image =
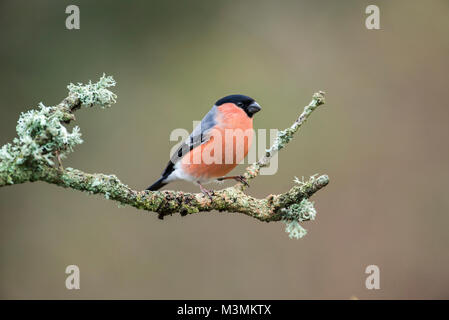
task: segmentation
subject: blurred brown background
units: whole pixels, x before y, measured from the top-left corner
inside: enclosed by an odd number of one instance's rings
[[[100,198],[38,182],[0,189],[0,298],[202,298],[347,299],[353,296],[363,299],[449,298],[449,196],[448,103],[449,5],[448,1],[184,1],[0,1],[0,111],[1,145],[13,139],[19,113],[34,107],[41,101],[50,106],[65,98],[67,83],[95,80],[104,72],[113,75],[117,81],[118,103],[108,110],[81,110],[76,116],[85,141],[63,164],[89,172],[113,173],[133,188],[144,189],[158,177],[174,144],[168,137],[173,128],[191,129],[193,120],[200,120],[218,98],[233,92],[254,96],[264,109],[255,119],[255,128],[284,128],[289,126],[317,89],[327,91],[327,105],[312,116],[292,143],[280,154],[278,174],[259,177],[247,192],[260,197],[290,189],[293,177],[327,172],[331,179],[330,185],[313,197],[318,211],[317,221],[304,224],[310,233],[302,240],[290,240],[281,223],[262,223],[243,215],[213,212],[184,217],[176,215],[161,221],[153,214],[127,207]],[[65,28],[65,7],[70,4],[80,5],[82,29],[70,31]],[[81,290],[65,289],[65,266],[76,263],[81,269]],[[365,29],[365,7],[371,3],[380,6],[381,31]],[[365,267],[371,264],[380,266],[381,290],[365,289]],[[197,191],[190,183],[176,183],[169,188]]]

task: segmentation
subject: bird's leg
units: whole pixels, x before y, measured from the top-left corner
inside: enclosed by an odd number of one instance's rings
[[[249,187],[249,185],[247,181],[244,177],[245,176],[240,175],[239,176],[235,176],[223,177],[217,179],[217,181],[221,181],[231,179],[236,180],[236,181],[241,183],[248,187]]]
[[[61,159],[60,154],[58,150],[56,150],[55,153],[58,161],[58,165],[59,169],[64,170]]]
[[[210,198],[211,201],[212,199],[212,192],[204,187],[199,181],[197,181],[198,185],[199,185],[202,192],[204,194]]]

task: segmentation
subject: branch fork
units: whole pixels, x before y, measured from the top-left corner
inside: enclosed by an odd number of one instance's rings
[[[0,187],[28,182],[41,181],[67,188],[102,195],[107,199],[155,213],[162,219],[168,215],[179,213],[183,216],[194,213],[216,211],[237,212],[265,222],[282,221],[286,224],[286,230],[291,238],[302,238],[307,232],[301,225],[302,222],[314,219],[316,214],[313,203],[308,200],[315,193],[326,186],[329,182],[328,175],[312,176],[307,181],[296,179],[293,187],[284,193],[257,199],[243,193],[248,186],[240,181],[232,187],[214,191],[211,198],[201,193],[190,193],[169,190],[157,191],[136,191],[124,184],[114,175],[107,175],[99,173],[90,174],[73,168],[63,168],[61,160],[71,152],[75,146],[83,142],[78,127],[74,127],[70,133],[64,125],[76,120],[74,112],[83,107],[91,107],[97,105],[103,108],[109,107],[116,102],[116,95],[108,89],[116,84],[113,78],[103,75],[98,82],[84,85],[80,83],[68,85],[69,94],[59,105],[48,107],[40,103],[39,108],[21,114],[17,127],[18,138],[0,148]],[[325,103],[324,92],[320,91],[313,95],[312,100],[289,128],[279,132],[273,144],[258,161],[248,166],[242,176],[242,181],[248,182],[258,176],[261,168],[268,166],[273,156],[287,145],[316,108]]]

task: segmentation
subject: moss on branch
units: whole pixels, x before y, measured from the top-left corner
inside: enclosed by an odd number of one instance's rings
[[[107,175],[99,173],[91,174],[70,168],[63,169],[61,165],[56,167],[56,163],[73,151],[75,146],[82,143],[80,130],[77,126],[70,131],[63,125],[75,120],[74,112],[80,108],[93,106],[108,107],[115,103],[117,96],[108,89],[116,84],[113,78],[103,75],[98,82],[85,85],[80,83],[68,85],[69,94],[60,104],[48,107],[40,103],[38,108],[21,114],[16,129],[18,137],[0,148],[0,187],[28,182],[41,181],[84,192],[103,195],[107,199],[116,201],[122,204],[157,213],[159,218],[176,213],[183,215],[213,211],[239,212],[265,222],[282,221],[286,224],[286,230],[292,238],[299,238],[305,235],[306,231],[299,223],[314,219],[316,214],[313,203],[308,200],[314,193],[326,186],[330,179],[325,175],[313,176],[307,181],[296,179],[293,187],[285,193],[258,199],[247,195],[243,192],[246,187],[239,182],[234,186],[213,192],[212,199],[200,193],[195,194],[169,190],[157,191],[136,191],[124,184],[114,175]],[[261,168],[268,165],[271,158],[289,142],[301,126],[318,106],[324,104],[324,93],[320,91],[314,95],[312,100],[291,127],[279,132],[273,144],[263,157],[246,169],[244,176],[248,181],[258,176]]]

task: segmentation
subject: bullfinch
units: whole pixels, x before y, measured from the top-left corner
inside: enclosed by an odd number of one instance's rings
[[[227,96],[216,101],[212,108],[194,129],[187,139],[183,141],[168,163],[160,178],[145,190],[156,191],[170,182],[178,180],[185,180],[198,184],[203,193],[210,197],[212,193],[202,185],[210,182],[231,179],[247,184],[242,176],[225,176],[232,170],[244,159],[248,152],[252,142],[253,132],[253,115],[261,110],[260,105],[253,99],[244,95],[237,94]]]

